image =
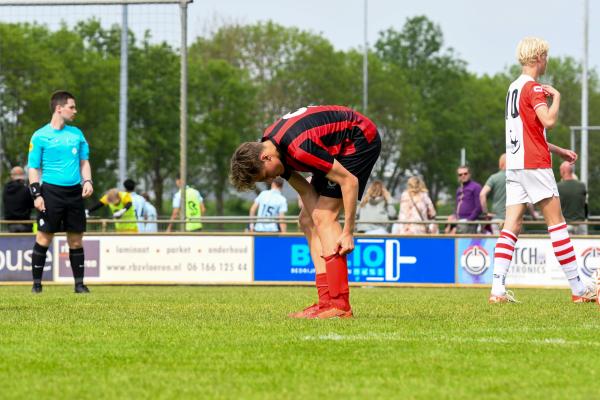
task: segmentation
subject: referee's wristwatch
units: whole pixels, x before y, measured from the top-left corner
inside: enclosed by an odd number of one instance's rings
[[[89,182],[93,187],[93,181],[90,179],[86,180],[84,180],[82,184],[82,186],[87,182]]]

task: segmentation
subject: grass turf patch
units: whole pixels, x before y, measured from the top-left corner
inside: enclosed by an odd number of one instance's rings
[[[314,289],[299,287],[162,287],[91,286],[91,295],[76,295],[67,286],[46,286],[42,295],[31,295],[27,286],[0,287],[0,398],[201,398],[270,399],[330,397],[339,398],[450,399],[588,399],[600,396],[600,390],[592,385],[600,376],[600,311],[595,304],[572,304],[567,290],[516,290],[522,304],[487,305],[487,289],[354,288],[352,292],[355,320],[290,320],[285,315],[309,304],[315,296]]]

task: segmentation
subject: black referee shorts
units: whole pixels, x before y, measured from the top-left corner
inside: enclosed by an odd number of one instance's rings
[[[46,211],[37,213],[38,230],[47,233],[66,232],[81,233],[85,232],[86,225],[86,221],[84,201],[82,197],[82,189],[81,185],[67,186],[61,186],[44,183],[41,187],[41,193],[44,200]]]
[[[381,138],[379,132],[371,143],[367,142],[366,138],[362,136],[355,140],[354,144],[356,151],[354,154],[336,157],[336,160],[358,179],[358,200],[361,199],[374,166],[378,159],[381,151]],[[342,194],[340,185],[327,179],[325,175],[317,174],[312,177],[311,183],[319,195],[335,198],[342,198]]]

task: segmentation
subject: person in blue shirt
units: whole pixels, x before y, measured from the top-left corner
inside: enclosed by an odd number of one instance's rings
[[[84,266],[83,233],[86,227],[84,200],[93,194],[93,185],[89,160],[89,146],[81,130],[66,123],[74,121],[77,111],[74,96],[67,91],[57,91],[51,95],[50,105],[52,116],[51,121],[33,134],[30,142],[28,159],[30,191],[34,199],[34,205],[38,212],[38,230],[32,256],[33,293],[41,293],[43,272],[47,251],[56,232],[66,231],[69,248],[69,258],[75,282],[75,293],[89,293],[89,289],[84,284]]]
[[[258,195],[250,209],[249,214],[251,218],[258,215],[259,219],[254,223],[250,223],[250,231],[259,232],[286,232],[286,224],[282,221],[288,209],[286,199],[281,193],[284,183],[284,179],[280,177],[276,177],[271,184],[271,189],[263,191]],[[260,219],[262,216],[265,220]]]
[[[147,192],[142,193],[142,197],[146,200],[144,206],[145,210],[144,213],[145,221],[143,232],[154,233],[158,232],[158,225],[156,221],[158,217],[157,211],[153,204],[151,203],[149,195]]]

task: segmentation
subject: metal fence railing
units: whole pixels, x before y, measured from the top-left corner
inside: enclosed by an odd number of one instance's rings
[[[201,223],[203,232],[220,232],[227,231],[238,232],[248,230],[249,224],[264,223],[286,223],[289,232],[299,232],[298,217],[292,216],[267,218],[263,217],[235,216],[205,216],[200,218],[190,219],[183,221],[179,219],[135,220],[129,220],[125,221],[117,219],[99,218],[87,218],[87,232],[119,232],[116,224],[129,223],[134,223],[146,226],[156,224],[156,232],[165,232],[170,224],[174,232],[185,231],[182,224]],[[450,219],[446,216],[440,216],[433,220],[391,220],[387,221],[373,220],[359,220],[356,224],[375,224],[388,227],[388,232],[393,224],[402,224],[436,226],[438,234],[451,233],[462,233],[457,231],[445,232],[447,227],[478,227],[478,229],[472,228],[469,233],[488,233],[494,231],[488,227],[501,228],[504,221],[498,220],[461,221]],[[592,217],[588,220],[567,222],[571,226],[587,226],[587,234],[600,235],[600,217]],[[546,225],[544,220],[523,220],[523,233],[546,233]],[[11,232],[10,227],[18,224],[34,226],[35,220],[0,220],[0,232]]]

